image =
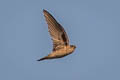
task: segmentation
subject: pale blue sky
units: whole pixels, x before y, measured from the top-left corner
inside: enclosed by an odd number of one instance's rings
[[[58,0],[4,0],[0,0],[0,80],[120,80],[120,0]],[[48,33],[47,25],[42,11],[44,9],[49,11],[65,29],[70,39],[70,43],[76,45],[77,47],[74,53],[66,57],[59,59],[39,62],[35,61],[51,52],[52,48],[52,42]]]

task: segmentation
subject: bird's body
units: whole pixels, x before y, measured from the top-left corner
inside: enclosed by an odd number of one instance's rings
[[[46,59],[50,59],[61,58],[70,54],[74,51],[76,47],[75,48],[72,44],[72,46],[65,46],[62,48],[56,51],[51,52],[49,55],[38,60],[38,61]]]
[[[38,60],[39,61],[47,59],[53,59],[60,58],[66,56],[70,54],[75,50],[76,46],[74,45],[69,45],[69,40],[67,35],[64,29],[55,19],[48,11],[44,10],[43,11],[44,15],[46,19],[48,25],[48,29],[53,41],[53,51],[49,54],[47,55],[49,56],[46,56]]]

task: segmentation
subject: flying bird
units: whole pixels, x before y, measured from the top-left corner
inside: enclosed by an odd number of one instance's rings
[[[64,29],[56,20],[47,10],[43,10],[44,15],[47,23],[48,25],[48,30],[52,39],[53,43],[53,49],[51,53],[44,57],[36,61],[48,60],[46,59],[52,59],[61,58],[70,54],[75,50],[76,46],[75,45],[71,45],[69,44],[69,40],[67,35]]]

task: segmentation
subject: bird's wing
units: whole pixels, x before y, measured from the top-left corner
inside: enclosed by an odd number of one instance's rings
[[[44,15],[48,25],[48,29],[53,41],[53,51],[57,50],[61,48],[66,45],[69,45],[69,40],[67,35],[64,29],[55,19],[48,11],[44,10],[43,11]]]

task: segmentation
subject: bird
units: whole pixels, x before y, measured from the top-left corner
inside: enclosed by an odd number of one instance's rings
[[[69,43],[69,39],[64,29],[61,25],[61,24],[58,23],[58,22],[47,10],[43,9],[43,13],[46,21],[48,25],[48,30],[50,34],[53,44],[53,48],[51,53],[44,57],[37,60],[38,61],[46,60],[55,59],[61,58],[70,54],[73,53],[76,47],[75,45],[70,45]]]

